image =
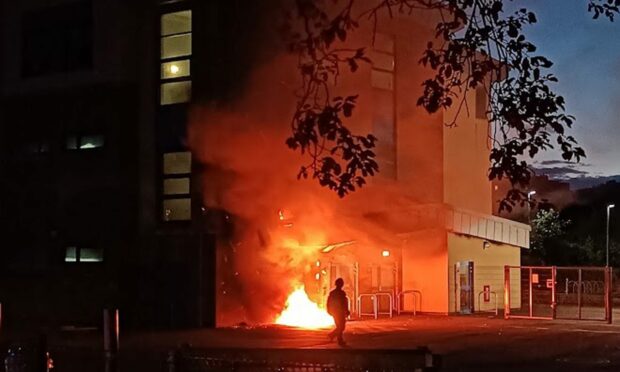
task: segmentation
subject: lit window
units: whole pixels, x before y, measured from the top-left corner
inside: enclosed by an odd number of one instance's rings
[[[164,59],[187,56],[192,54],[192,34],[185,34],[183,35],[175,35],[167,37],[162,38],[161,45],[161,58]]]
[[[163,195],[185,195],[190,194],[190,178],[170,178],[168,179],[164,179],[163,184]]]
[[[187,102],[191,99],[191,81],[181,81],[179,82],[174,82],[161,84],[161,104],[164,105]]]
[[[161,64],[161,79],[169,79],[183,77],[190,75],[190,63],[188,59],[181,60],[170,62],[166,62]]]
[[[187,102],[191,100],[190,59],[192,52],[192,14],[191,10],[185,10],[161,15],[161,35],[160,54],[162,61],[161,65],[160,78],[164,81],[168,79],[176,79],[181,81],[167,82],[162,82],[160,88],[160,105],[167,105],[178,104]]]
[[[181,152],[167,153],[163,154],[163,175],[182,174],[191,174],[191,152],[187,151],[185,152]]]
[[[83,136],[71,136],[67,137],[66,142],[66,149],[71,150],[86,150],[100,148],[104,146],[105,139],[103,135],[85,135]]]
[[[65,262],[77,262],[77,248],[75,247],[67,247],[65,253]]]
[[[167,199],[163,200],[163,213],[162,217],[164,221],[176,221],[191,220],[191,198],[183,198],[181,199]]]
[[[104,141],[104,137],[101,135],[95,135],[91,136],[83,136],[80,138],[79,149],[91,149],[96,148],[103,147]]]
[[[103,262],[103,249],[97,248],[86,248],[71,246],[65,248],[65,257],[64,261],[74,263],[79,262],[83,262],[87,263],[91,262]]]
[[[103,262],[103,251],[102,249],[92,248],[82,248],[81,247],[80,252],[79,262]]]
[[[161,18],[161,35],[164,36],[185,33],[191,32],[192,29],[191,24],[192,17],[191,10],[186,10],[177,12],[164,14]]]

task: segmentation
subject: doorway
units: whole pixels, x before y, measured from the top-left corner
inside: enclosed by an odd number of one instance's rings
[[[457,295],[458,300],[457,311],[461,314],[474,314],[474,261],[462,261],[455,264],[455,282],[457,286]]]

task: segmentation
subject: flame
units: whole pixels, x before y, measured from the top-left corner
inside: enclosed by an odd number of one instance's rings
[[[302,285],[296,288],[289,296],[286,302],[285,308],[275,321],[276,324],[285,325],[296,327],[312,329],[323,328],[327,328],[334,325],[333,319],[326,311],[326,310],[310,300],[305,291],[305,287]]]

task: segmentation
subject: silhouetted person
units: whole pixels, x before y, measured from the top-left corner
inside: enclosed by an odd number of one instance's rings
[[[346,345],[343,338],[343,333],[345,329],[347,316],[350,314],[346,294],[342,289],[344,285],[344,281],[342,278],[338,278],[335,283],[336,288],[330,292],[327,302],[327,312],[334,318],[335,324],[335,329],[328,335],[332,341],[337,336],[338,344],[342,346]]]

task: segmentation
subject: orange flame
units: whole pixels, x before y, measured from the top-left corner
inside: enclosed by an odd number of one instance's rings
[[[286,302],[285,308],[275,321],[276,324],[284,325],[302,328],[315,329],[332,327],[334,324],[333,318],[326,312],[326,310],[310,300],[305,291],[305,287],[302,285],[296,288],[289,296]]]

